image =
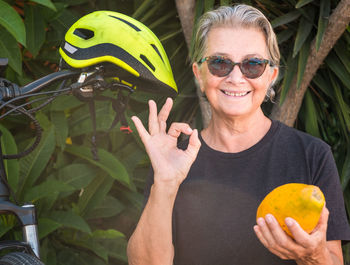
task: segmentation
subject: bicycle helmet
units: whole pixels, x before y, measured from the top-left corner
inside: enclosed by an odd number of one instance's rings
[[[171,96],[176,96],[178,91],[173,76],[169,61],[162,45],[159,40],[152,31],[140,22],[126,15],[117,12],[109,11],[96,11],[82,17],[71,26],[65,35],[65,39],[59,50],[59,52],[65,64],[72,68],[84,68],[99,65],[104,65],[110,77],[114,77],[116,81],[127,85],[136,90],[142,90],[155,93],[165,94]]]

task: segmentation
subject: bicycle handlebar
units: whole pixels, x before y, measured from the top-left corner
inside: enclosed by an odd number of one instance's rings
[[[58,81],[62,79],[66,79],[80,74],[80,72],[73,71],[69,70],[64,70],[52,73],[30,83],[20,88],[17,84],[12,83],[5,79],[0,80],[0,101],[5,100],[11,99],[19,96],[34,93],[41,90],[52,83]]]

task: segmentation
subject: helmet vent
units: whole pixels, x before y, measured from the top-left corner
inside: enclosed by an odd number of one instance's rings
[[[155,71],[155,67],[153,65],[148,59],[147,57],[142,54],[141,53],[140,58],[154,71]]]
[[[155,45],[153,44],[150,45],[153,47],[153,48],[157,53],[163,62],[164,62],[164,61],[159,51]]]
[[[118,17],[110,15],[109,16],[119,20],[125,23],[131,27],[135,30],[137,31],[141,31],[141,29],[140,29],[129,21],[127,21]]]
[[[87,40],[93,37],[94,37],[94,32],[90,30],[82,28],[78,28],[74,30],[73,34],[76,35],[85,40]]]

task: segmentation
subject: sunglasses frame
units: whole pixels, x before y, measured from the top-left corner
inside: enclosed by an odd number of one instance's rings
[[[209,63],[208,66],[208,68],[211,74],[220,77],[224,77],[230,74],[234,68],[234,66],[238,65],[240,69],[240,70],[245,77],[251,79],[255,79],[259,77],[264,73],[266,69],[266,65],[269,64],[270,66],[274,66],[274,64],[270,60],[253,57],[254,58],[247,58],[240,62],[235,62],[228,58],[223,56],[219,56],[213,55],[214,56],[209,56],[205,57],[198,61],[198,64],[202,64],[203,62],[208,61],[214,59],[221,59],[229,62],[232,66],[232,68],[227,74],[223,75],[219,75],[212,73],[212,72],[209,67]],[[242,63],[246,61],[252,60],[253,59],[260,61],[263,65],[264,63],[264,68],[261,74],[255,77],[250,77],[245,74],[242,70]]]

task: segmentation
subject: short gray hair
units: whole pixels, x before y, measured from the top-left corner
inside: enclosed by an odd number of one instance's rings
[[[253,27],[261,30],[265,37],[268,50],[269,58],[275,66],[279,66],[280,56],[277,39],[270,23],[261,11],[251,6],[243,4],[231,6],[222,6],[215,10],[209,11],[202,15],[198,22],[195,35],[194,44],[190,53],[192,63],[197,62],[202,59],[206,49],[208,32],[214,27],[221,26],[230,26]]]

